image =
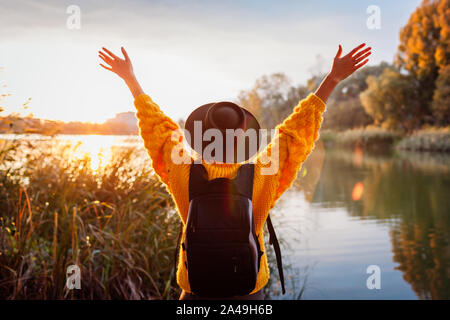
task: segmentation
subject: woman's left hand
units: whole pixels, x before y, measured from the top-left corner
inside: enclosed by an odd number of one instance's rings
[[[342,46],[340,45],[337,53],[334,59],[332,69],[329,75],[336,81],[338,82],[343,80],[352,74],[357,70],[366,64],[369,60],[368,58],[371,54],[371,46],[364,49],[365,45],[365,42],[352,50],[346,55],[341,58],[342,52]]]

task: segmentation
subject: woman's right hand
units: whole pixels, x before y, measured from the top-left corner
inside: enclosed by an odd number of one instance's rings
[[[99,57],[108,65],[101,64],[99,65],[108,70],[113,72],[126,81],[134,77],[133,67],[130,59],[125,49],[121,47],[122,54],[123,52],[124,59],[117,56],[107,49],[103,47],[103,51],[99,51]]]

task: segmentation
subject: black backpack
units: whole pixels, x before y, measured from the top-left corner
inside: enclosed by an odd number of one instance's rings
[[[255,228],[253,219],[252,200],[254,169],[254,164],[245,164],[240,166],[235,179],[219,178],[208,181],[207,169],[201,164],[191,164],[189,182],[189,209],[186,229],[182,247],[186,252],[187,261],[183,264],[188,270],[188,274],[191,291],[198,296],[209,297],[227,297],[248,295],[255,287],[262,254]],[[280,248],[269,216],[267,220],[270,237],[270,242],[274,244],[282,288],[284,294],[284,279],[282,270]],[[177,247],[175,265],[177,261],[178,245]]]

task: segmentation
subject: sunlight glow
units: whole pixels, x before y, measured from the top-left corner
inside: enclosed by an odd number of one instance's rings
[[[353,161],[354,165],[361,167],[363,162],[363,151],[361,147],[356,147],[354,150],[353,157]]]
[[[111,160],[111,149],[114,140],[109,139],[105,139],[101,136],[89,135],[86,136],[80,136],[73,139],[72,144],[74,148],[70,161],[77,159],[89,159],[90,164],[90,168],[96,173],[98,169],[102,167]]]
[[[64,140],[68,142],[71,146],[72,150],[70,154],[69,162],[77,160],[85,159],[89,160],[90,169],[95,173],[106,166],[111,160],[113,156],[115,148],[120,147],[135,145],[140,142],[139,137],[135,136],[116,136],[94,135],[75,135],[64,136]]]

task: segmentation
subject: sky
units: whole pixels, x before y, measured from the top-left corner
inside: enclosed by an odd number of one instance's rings
[[[74,0],[35,1],[25,0],[0,0],[0,80],[1,92],[10,94],[0,105],[6,109],[2,115],[18,111],[25,115],[31,112],[36,117],[56,120],[102,122],[120,112],[135,111],[132,97],[122,79],[99,66],[98,51],[103,45],[118,54],[122,45],[126,48],[133,63],[135,73],[144,91],[174,120],[185,118],[198,106],[215,101],[235,101],[240,91],[250,89],[259,77],[279,72],[285,73],[295,85],[304,84],[314,70],[328,71],[340,43],[345,53],[364,41],[372,47],[372,56],[369,65],[375,65],[382,61],[392,62],[398,45],[399,31],[422,0],[391,1],[387,0],[274,0],[206,1],[98,0],[94,1]],[[380,8],[380,29],[367,28],[367,8],[373,4]],[[67,21],[73,14],[66,9],[75,4],[80,10],[80,29],[67,28]],[[30,97],[29,109],[24,110],[20,107]]]

